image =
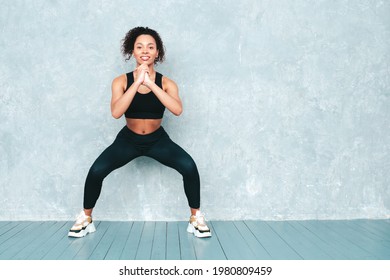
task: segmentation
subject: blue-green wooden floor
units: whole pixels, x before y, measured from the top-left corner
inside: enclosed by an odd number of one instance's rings
[[[242,260],[247,259],[292,260],[346,260],[378,260],[382,259],[390,260],[390,220],[347,220],[345,221],[290,221],[276,222],[254,221],[214,221],[208,222],[213,232],[213,237],[206,239],[199,239],[186,232],[187,222],[96,222],[97,231],[83,238],[77,239],[67,237],[67,232],[74,222],[32,222],[0,221],[0,259],[7,260],[17,259],[26,260],[65,260],[76,259],[119,260],[123,259],[158,260],[162,259],[177,260],[199,259],[206,260]]]

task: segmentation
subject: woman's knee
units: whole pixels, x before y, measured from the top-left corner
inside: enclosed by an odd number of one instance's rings
[[[96,180],[102,180],[109,174],[109,170],[106,170],[108,169],[104,167],[104,165],[94,163],[91,167],[88,174],[88,177],[92,178]]]
[[[198,170],[196,165],[192,158],[186,158],[185,160],[181,160],[181,165],[180,169],[181,169],[180,173],[184,176],[198,176]]]

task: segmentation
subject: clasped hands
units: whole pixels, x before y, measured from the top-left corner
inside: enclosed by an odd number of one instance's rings
[[[136,75],[136,82],[149,88],[150,86],[153,82],[150,78],[149,73],[149,68],[147,64],[142,64],[135,69]]]

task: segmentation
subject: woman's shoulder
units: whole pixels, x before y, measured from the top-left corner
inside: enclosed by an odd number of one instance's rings
[[[126,88],[127,84],[128,74],[130,73],[125,73],[123,74],[122,74],[114,78],[112,82],[112,86],[115,87],[121,87]]]
[[[176,89],[178,88],[174,80],[171,79],[165,76],[163,76],[162,79],[162,86],[165,91],[169,90],[170,89],[178,90]]]
[[[176,85],[175,81],[170,78],[166,76],[162,75],[162,82],[164,86],[164,84],[167,85]]]
[[[127,80],[129,76],[132,72],[128,73],[124,73],[118,76],[113,79],[113,83],[120,83],[127,82]]]

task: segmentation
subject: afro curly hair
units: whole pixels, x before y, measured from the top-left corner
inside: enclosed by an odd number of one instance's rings
[[[149,35],[153,37],[156,42],[156,47],[159,53],[158,57],[156,58],[154,62],[155,64],[163,62],[165,58],[165,48],[161,39],[160,35],[154,30],[147,27],[136,27],[129,30],[126,34],[126,35],[122,41],[122,45],[121,50],[125,58],[125,61],[129,60],[132,56],[133,51],[135,42],[138,36],[143,35]]]

